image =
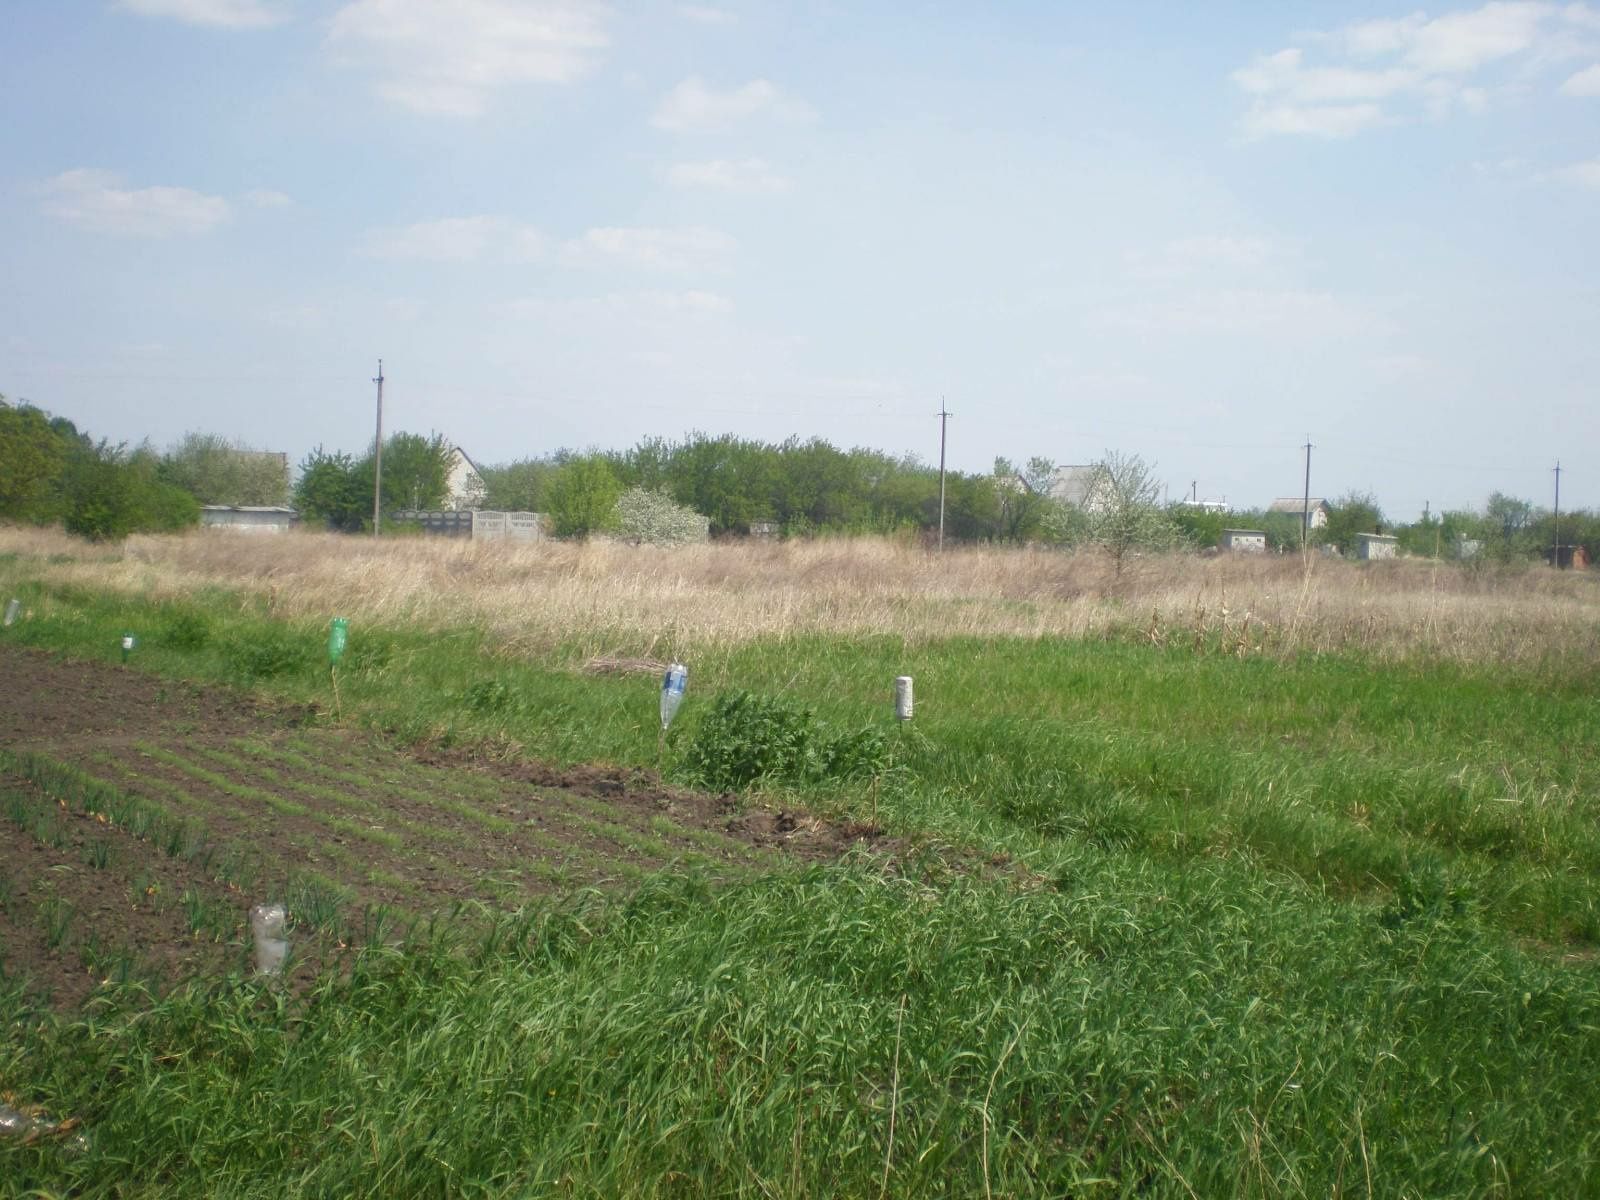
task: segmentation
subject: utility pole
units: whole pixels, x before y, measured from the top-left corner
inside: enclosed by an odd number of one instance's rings
[[[1307,549],[1310,523],[1309,496],[1310,463],[1312,446],[1308,435],[1308,441],[1305,445],[1305,480],[1303,498],[1302,525],[1302,549],[1303,555]]]
[[[1192,494],[1191,497],[1192,502],[1197,503],[1198,499],[1197,490],[1197,480],[1192,480],[1191,489]]]
[[[381,357],[378,361],[379,375],[373,379],[377,386],[377,414],[375,448],[375,463],[373,525],[373,538],[379,537],[381,519],[381,464],[383,421],[383,390],[384,378]]]
[[[952,414],[945,410],[945,399],[941,396],[941,410],[939,415],[941,422],[939,485],[939,513],[938,550],[942,554],[945,526],[945,502],[946,488],[945,484],[946,438],[947,421]]]
[[[1560,485],[1561,467],[1558,459],[1554,468],[1555,484],[1554,515],[1554,546],[1553,563],[1557,570],[1561,569],[1560,516]]]

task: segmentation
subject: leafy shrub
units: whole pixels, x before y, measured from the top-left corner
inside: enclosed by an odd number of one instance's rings
[[[685,772],[699,784],[714,789],[738,790],[760,780],[798,781],[808,777],[815,753],[816,734],[814,713],[810,708],[775,697],[764,697],[742,690],[720,694],[696,730],[683,758]]]
[[[871,727],[832,737],[809,707],[778,697],[761,696],[742,690],[720,694],[694,732],[683,757],[683,773],[702,786],[719,790],[738,790],[760,781],[800,784],[830,779],[862,778],[883,772],[889,765],[889,745],[883,733]]]
[[[891,765],[890,742],[882,730],[872,726],[865,726],[855,731],[841,734],[822,745],[820,770],[823,777],[836,779],[864,779],[883,774]]]

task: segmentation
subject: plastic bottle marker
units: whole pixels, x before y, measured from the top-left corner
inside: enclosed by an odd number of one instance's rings
[[[660,713],[661,726],[664,731],[670,724],[683,698],[686,687],[687,669],[682,663],[672,663],[668,668],[663,678],[660,701]]]
[[[330,666],[337,665],[344,652],[347,644],[348,634],[348,621],[344,618],[334,617],[331,623],[328,644],[328,655]]]
[[[134,635],[130,634],[123,634],[120,642],[121,654],[121,658],[124,663],[128,661],[130,652],[134,649],[136,642]]]
[[[3,618],[4,626],[9,627],[14,623],[21,610],[21,604],[20,600],[12,597],[6,605]]]
[[[897,720],[904,722],[912,719],[914,707],[913,676],[900,676],[895,679],[895,711]]]
[[[281,972],[288,950],[286,927],[287,914],[283,904],[253,906],[249,913],[253,937],[255,961],[258,974],[273,975]]]

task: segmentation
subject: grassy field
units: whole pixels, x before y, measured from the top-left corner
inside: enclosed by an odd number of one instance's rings
[[[832,862],[707,854],[711,830],[632,829],[636,844],[586,842],[555,881],[538,845],[518,843],[539,888],[488,896],[472,919],[430,920],[427,894],[387,895],[412,921],[296,992],[276,992],[221,970],[171,994],[108,984],[75,1013],[26,1008],[0,1049],[0,1093],[83,1121],[86,1149],[60,1139],[0,1148],[0,1178],[50,1193],[266,1195],[1578,1195],[1600,1188],[1600,1131],[1588,1099],[1600,1061],[1600,762],[1591,751],[1600,728],[1600,588],[1592,575],[1270,560],[1150,559],[1119,580],[1099,561],[1017,551],[963,550],[938,559],[889,543],[698,547],[671,552],[615,546],[503,548],[325,539],[135,539],[121,552],[14,531],[0,534],[0,597],[24,601],[4,641],[114,664],[122,632],[137,634],[136,671],[210,682],[319,713],[293,736],[149,745],[149,762],[118,778],[90,749],[51,758],[133,789],[161,781],[192,799],[197,823],[349,792],[423,827],[451,828],[447,775],[412,761],[402,769],[341,768],[319,739],[352,736],[501,767],[528,759],[684,776],[717,694],[741,688],[810,712],[817,737],[864,737],[881,750],[868,773],[758,782],[738,804],[752,812],[802,807],[841,828],[883,827],[895,853],[863,845]],[[296,831],[402,883],[411,877],[359,808],[328,803],[335,822]],[[654,661],[687,661],[690,695],[658,762]],[[332,615],[353,621],[336,697],[322,652]],[[896,674],[916,676],[917,718],[898,728],[890,704]]]

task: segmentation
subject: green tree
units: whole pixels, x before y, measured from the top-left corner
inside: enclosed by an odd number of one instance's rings
[[[526,458],[508,464],[483,468],[481,472],[486,488],[485,507],[493,510],[535,512],[547,511],[549,484],[561,467],[549,458]]]
[[[159,478],[157,455],[144,449],[129,453],[122,447],[103,442],[78,448],[72,455],[63,476],[64,507],[63,524],[67,532],[96,541],[118,540],[133,532],[171,532],[194,525],[199,518],[199,504],[188,492]]]
[[[397,431],[384,442],[382,461],[382,497],[385,510],[404,508],[426,510],[440,508],[448,494],[449,444],[438,433],[429,437]],[[373,474],[373,463],[370,455],[359,464],[369,480]]]
[[[42,523],[59,518],[62,506],[61,480],[71,454],[78,446],[76,430],[69,436],[41,410],[29,404],[13,405],[0,396],[0,517],[25,522]]]
[[[1356,535],[1360,533],[1383,533],[1384,517],[1375,497],[1367,492],[1350,491],[1332,504],[1327,524],[1322,531],[1323,539],[1334,546],[1343,554],[1352,554],[1356,546]]]
[[[1220,546],[1223,530],[1234,527],[1232,514],[1205,508],[1179,501],[1166,506],[1166,515],[1178,538],[1193,549],[1204,549]],[[1256,524],[1242,527],[1259,528]]]
[[[1008,541],[1023,542],[1036,539],[1044,528],[1051,509],[1056,503],[1050,495],[1050,489],[1057,465],[1049,459],[1037,456],[1029,459],[1024,467],[1016,467],[1006,458],[996,457],[992,473],[998,505],[999,536]]]
[[[330,529],[355,533],[365,528],[372,509],[372,490],[370,468],[364,476],[360,464],[343,452],[328,453],[320,445],[300,463],[300,476],[294,491],[294,505],[307,521],[322,521]]]
[[[595,533],[612,531],[618,527],[619,517],[617,506],[622,487],[608,462],[598,454],[573,460],[563,465],[554,476],[549,489],[549,511],[555,534],[561,537],[583,537]]]
[[[202,504],[237,505],[284,505],[289,500],[288,468],[282,455],[255,450],[216,434],[190,432],[161,458],[160,471],[163,479],[188,491]]]
[[[1157,550],[1170,548],[1176,537],[1176,530],[1159,505],[1160,485],[1153,475],[1153,468],[1138,456],[1108,451],[1098,464],[1102,479],[1091,491],[1085,506],[1089,540],[1112,558],[1119,579],[1128,556],[1138,550]]]

